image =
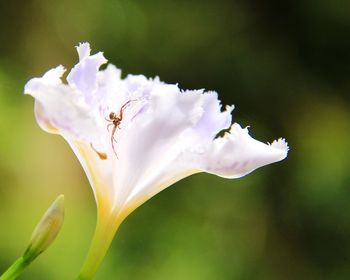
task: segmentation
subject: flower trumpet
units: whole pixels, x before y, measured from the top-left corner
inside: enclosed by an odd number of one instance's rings
[[[65,82],[61,79],[65,69],[61,66],[51,69],[41,77],[31,79],[25,86],[25,93],[35,97],[35,116],[41,128],[50,133],[60,134],[70,145],[83,167],[91,185],[97,205],[97,225],[93,241],[79,279],[91,279],[103,258],[120,224],[133,210],[164,189],[187,176],[197,173],[205,172],[228,178],[242,177],[257,168],[283,159],[287,156],[288,146],[283,138],[268,144],[263,143],[252,138],[247,129],[232,121],[231,113],[234,107],[226,106],[223,111],[216,92],[200,90],[180,90],[177,85],[161,82],[159,78],[149,79],[142,75],[129,75],[122,80],[120,70],[110,64],[102,71],[99,67],[108,62],[101,52],[91,55],[89,43],[82,43],[77,47],[79,61],[70,72]],[[222,130],[228,130],[223,136],[217,137]]]

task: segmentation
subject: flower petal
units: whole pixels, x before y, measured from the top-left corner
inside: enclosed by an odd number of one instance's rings
[[[107,61],[104,56],[102,52],[90,56],[90,45],[87,43],[81,43],[77,48],[79,56],[79,63],[75,65],[67,77],[67,80],[71,88],[76,89],[84,97],[87,104],[93,105],[95,100],[95,96],[94,94],[97,89],[97,79],[98,71],[101,65],[107,63]]]
[[[236,123],[232,125],[230,132],[225,134],[225,136],[216,139],[206,146],[194,146],[181,154],[173,161],[158,167],[158,172],[147,177],[143,177],[143,186],[134,189],[133,193],[128,198],[128,203],[136,208],[153,196],[174,183],[188,176],[196,173],[205,172],[226,178],[238,178],[243,176],[262,166],[282,160],[287,156],[288,150],[288,145],[283,138],[270,144],[265,144],[252,138],[249,134],[247,128],[243,129]]]
[[[50,70],[40,78],[32,78],[25,86],[25,93],[31,95],[36,99],[35,112],[38,122],[42,128],[49,132],[58,133],[65,135],[73,139],[82,140],[91,143],[98,142],[101,135],[95,132],[100,131],[95,114],[86,103],[82,101],[68,85],[63,84],[60,78],[64,71],[64,69],[61,65],[55,68]]]
[[[242,129],[239,124],[235,123],[231,128],[230,133],[226,133],[224,137],[221,137],[214,140],[208,151],[199,156],[201,160],[199,163],[198,167],[203,171],[227,178],[238,178],[243,176],[262,166],[282,160],[286,157],[289,149],[287,144],[284,139],[279,139],[278,141],[274,141],[272,145],[266,144],[263,143],[254,139],[249,135],[248,128]]]
[[[95,199],[99,209],[108,208],[107,211],[111,211],[115,195],[115,191],[113,185],[113,177],[112,175],[113,169],[112,167],[113,161],[110,157],[102,160],[93,148],[88,144],[83,142],[75,141],[66,138],[66,142],[67,141],[77,157],[83,168],[86,174],[93,191]]]
[[[142,112],[142,116],[136,116],[135,120],[122,129],[117,139],[117,152],[121,161],[116,163],[115,185],[118,190],[116,205],[122,205],[136,199],[141,196],[147,197],[150,193],[155,194],[168,184],[180,179],[184,176],[196,172],[199,168],[187,165],[180,167],[176,165],[177,160],[183,152],[190,149],[194,146],[208,146],[220,131],[229,127],[231,122],[231,112],[233,107],[227,107],[225,111],[221,113],[221,107],[216,92],[203,93],[203,90],[181,92],[176,85],[155,84],[153,88],[149,93],[148,109]]]
[[[144,181],[146,177],[159,171],[159,168],[169,161],[177,157],[183,148],[183,144],[185,140],[180,137],[188,127],[191,127],[198,117],[197,112],[199,100],[196,95],[179,94],[179,90],[176,86],[168,85],[155,85],[151,92],[151,97],[142,114],[137,115],[129,122],[125,122],[121,130],[117,132],[116,137],[117,142],[116,151],[120,160],[116,162],[115,171],[115,185],[118,190],[116,203],[119,205],[124,204],[131,192]],[[126,117],[133,115],[130,110],[124,112]],[[134,107],[130,105],[130,109]]]

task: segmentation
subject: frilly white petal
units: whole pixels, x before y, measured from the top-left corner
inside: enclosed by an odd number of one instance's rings
[[[50,70],[40,78],[32,78],[25,86],[25,93],[32,95],[35,99],[35,112],[39,125],[45,130],[52,133],[59,133],[74,139],[95,143],[100,136],[96,133],[99,127],[94,114],[86,103],[82,102],[79,98],[69,86],[62,83],[61,78],[64,72],[64,68],[61,65],[55,68]]]
[[[202,90],[181,92],[176,85],[157,84],[150,92],[149,108],[122,130],[118,139],[118,153],[121,160],[116,163],[116,170],[123,170],[115,175],[115,185],[118,190],[116,204],[121,205],[126,203],[131,204],[143,198],[149,198],[164,188],[188,175],[198,172],[200,168],[178,158],[184,159],[183,155],[188,153],[193,147],[209,145],[220,131],[229,127],[231,123],[231,112],[234,106],[229,106],[222,113],[220,103],[215,92],[206,93]]]
[[[80,60],[78,64],[76,64],[67,77],[68,83],[72,89],[76,89],[84,98],[86,103],[93,105],[95,99],[95,95],[98,85],[97,81],[97,77],[99,70],[100,66],[108,62],[107,61],[101,52],[90,56],[90,47],[88,43],[82,43],[77,48]]]
[[[198,107],[200,107],[200,100],[196,95],[180,94],[180,90],[176,86],[159,84],[154,86],[150,93],[151,96],[141,113],[132,118],[132,120],[125,125],[117,135],[118,144],[116,147],[119,159],[116,163],[115,170],[121,170],[115,173],[115,186],[118,190],[116,197],[118,205],[122,205],[134,190],[141,191],[146,187],[145,182],[151,177],[159,173],[161,168],[174,160],[181,151],[187,146],[187,141],[183,137],[188,128],[193,126],[198,116]],[[134,116],[133,112],[129,110],[125,112],[125,117]],[[138,104],[137,100],[132,108],[136,108]]]
[[[262,166],[282,160],[287,156],[288,150],[288,144],[282,138],[277,141],[274,141],[271,145],[263,143],[252,138],[249,134],[247,128],[242,128],[238,123],[232,125],[230,132],[221,137],[215,139],[204,145],[191,145],[188,149],[181,152],[176,159],[172,161],[164,162],[158,166],[158,173],[151,173],[143,178],[142,184],[133,188],[133,192],[128,196],[128,203],[139,205],[148,199],[172,184],[188,176],[196,173],[205,172],[226,178],[238,178],[243,176]]]
[[[282,139],[274,141],[272,145],[262,143],[254,139],[249,135],[248,128],[241,128],[239,124],[235,123],[231,128],[230,132],[225,134],[225,136],[215,139],[210,147],[204,154],[200,156],[199,167],[203,171],[227,178],[238,178],[243,176],[262,166],[282,160],[287,156],[288,150],[288,144]]]

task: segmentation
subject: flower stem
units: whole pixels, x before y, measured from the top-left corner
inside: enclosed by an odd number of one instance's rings
[[[113,238],[122,221],[113,215],[110,216],[98,218],[96,227],[94,235],[88,254],[82,267],[79,275],[75,280],[89,280],[93,278],[97,271],[104,258],[113,240]]]
[[[23,257],[21,257],[15,261],[0,277],[0,280],[12,280],[17,278],[24,270],[30,263]]]

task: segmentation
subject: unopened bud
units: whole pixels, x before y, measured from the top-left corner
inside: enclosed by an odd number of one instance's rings
[[[24,254],[23,257],[26,261],[30,262],[33,260],[50,246],[53,241],[54,241],[62,226],[64,218],[64,196],[60,194],[48,209],[39,222],[33,232],[31,238],[29,245]]]

